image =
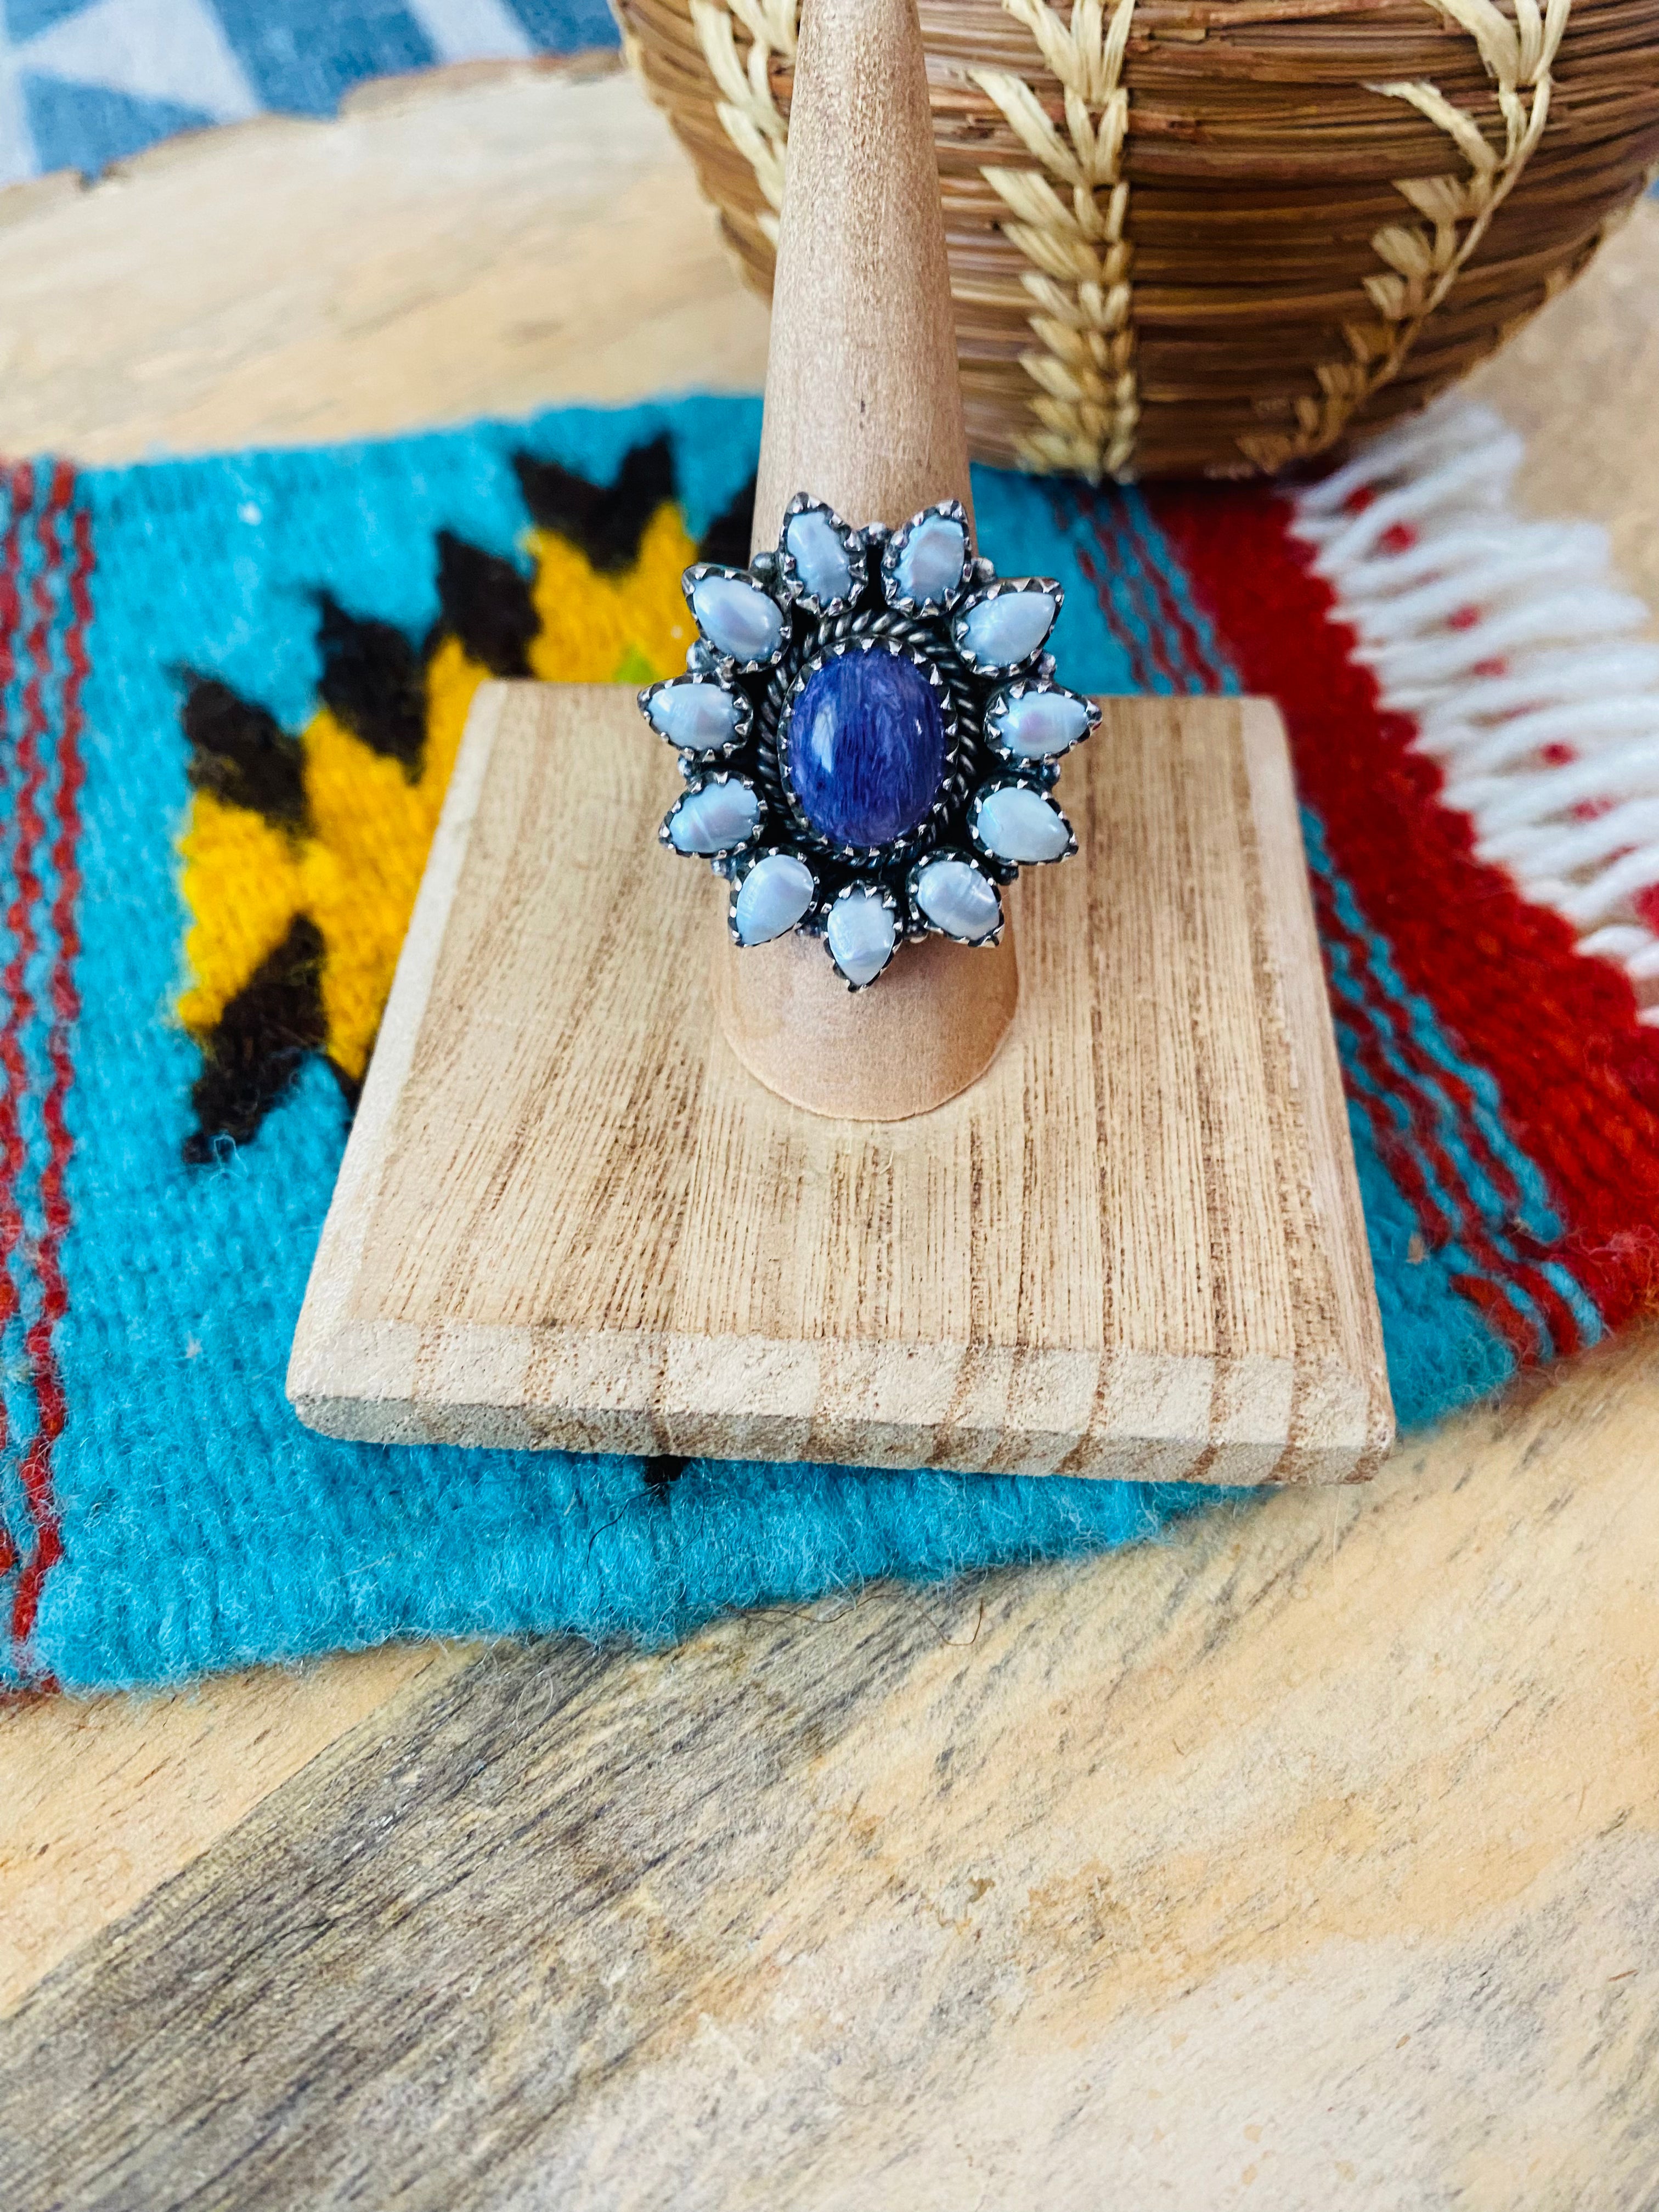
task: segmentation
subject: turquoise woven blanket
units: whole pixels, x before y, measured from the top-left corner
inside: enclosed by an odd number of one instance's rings
[[[340,447],[85,472],[35,464],[10,472],[0,503],[0,1303],[6,1438],[0,1469],[6,1680],[84,1686],[139,1682],[401,1636],[563,1630],[660,1642],[720,1610],[816,1596],[879,1575],[935,1577],[1145,1538],[1215,1493],[1115,1484],[339,1445],[301,1429],[282,1395],[287,1347],[467,700],[489,673],[641,682],[684,653],[678,573],[696,552],[742,543],[759,412],[750,401],[690,400]],[[979,475],[980,533],[1005,570],[1058,574],[1068,594],[1056,647],[1072,682],[1094,690],[1255,688],[1276,693],[1290,720],[1396,1401],[1419,1422],[1600,1334],[1648,1299],[1656,1213],[1656,1061],[1630,956],[1592,945],[1556,899],[1482,854],[1480,808],[1448,800],[1445,766],[1356,645],[1377,569],[1439,526],[1434,449],[1384,449],[1370,477],[1297,507],[1261,490],[1140,495]],[[1439,684],[1492,684],[1497,601],[1443,632]]]

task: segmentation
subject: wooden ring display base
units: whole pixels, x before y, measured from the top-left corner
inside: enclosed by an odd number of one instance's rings
[[[786,1104],[740,1066],[713,1016],[706,951],[726,890],[707,872],[666,866],[653,833],[677,778],[625,689],[488,685],[475,704],[304,1303],[288,1382],[301,1417],[333,1436],[384,1440],[1244,1483],[1354,1479],[1370,1471],[1393,1431],[1382,1346],[1281,726],[1270,704],[1222,700],[1114,702],[1065,780],[1080,858],[1024,877],[1012,896],[1022,977],[1012,1030],[981,1079],[937,1111],[892,1123],[827,1120]]]

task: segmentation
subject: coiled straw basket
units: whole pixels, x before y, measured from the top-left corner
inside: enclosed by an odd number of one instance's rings
[[[1308,459],[1419,404],[1476,363],[1578,271],[1659,161],[1659,0],[921,0],[970,442],[985,459],[1091,476],[1253,473]],[[768,290],[783,177],[799,0],[616,0],[634,63],[690,152],[746,276]]]

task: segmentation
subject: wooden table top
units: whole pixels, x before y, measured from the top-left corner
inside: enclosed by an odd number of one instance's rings
[[[1210,1511],[1141,1552],[725,1622],[657,1656],[577,1644],[397,1648],[150,1698],[38,1702],[0,1720],[0,2204],[71,2207],[781,2208],[1632,2208],[1659,2203],[1659,1338],[1628,1340],[1403,1445],[1372,1486]],[[89,193],[52,181],[0,201],[0,451],[53,447],[87,458],[380,429],[550,401],[759,383],[765,318],[728,273],[678,155],[623,77],[501,71],[379,92],[334,125],[266,121],[166,149]],[[1532,441],[1525,492],[1540,512],[1601,516],[1632,583],[1659,596],[1650,489],[1659,479],[1659,209],[1644,206],[1594,269],[1480,380]]]

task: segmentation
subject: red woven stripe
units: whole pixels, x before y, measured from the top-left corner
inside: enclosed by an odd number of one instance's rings
[[[1086,520],[1098,549],[1098,565],[1079,548],[1079,564],[1094,586],[1103,612],[1129,650],[1136,690],[1180,695],[1194,689],[1194,671],[1181,660],[1181,640],[1160,617],[1158,605],[1146,585],[1146,566],[1132,556],[1141,549],[1127,526],[1127,501],[1121,496],[1109,501],[1097,495],[1086,501]],[[1133,628],[1126,634],[1122,625],[1113,621],[1109,579],[1115,574],[1133,609]]]
[[[64,1110],[73,1075],[71,1036],[80,1009],[73,969],[80,947],[76,909],[81,884],[77,863],[84,685],[88,669],[86,634],[90,617],[89,580],[93,558],[90,517],[82,512],[70,519],[73,556],[69,579],[70,617],[64,636],[67,672],[62,693],[57,797],[53,812],[51,862],[58,884],[50,908],[55,949],[48,989],[51,1017],[47,1050],[52,1074],[43,1110],[49,1152],[40,1188],[44,1225],[36,1260],[43,1292],[40,1313],[24,1336],[39,1411],[39,1425],[24,1459],[21,1479],[35,1526],[34,1551],[21,1570],[15,1595],[12,1628],[15,1644],[23,1647],[33,1632],[45,1579],[62,1555],[61,1531],[52,1486],[52,1453],[65,1423],[65,1397],[52,1335],[69,1304],[61,1251],[70,1218],[64,1182],[72,1143]],[[61,556],[56,521],[67,507],[74,489],[73,471],[61,463],[56,470],[42,533],[46,568],[55,569]]]
[[[17,1184],[26,1155],[18,1110],[26,1080],[21,1037],[25,1004],[26,933],[32,932],[32,909],[23,896],[23,886],[33,866],[25,839],[31,823],[21,802],[10,810],[0,872],[19,885],[7,918],[15,934],[14,954],[0,977],[0,994],[5,1000],[5,1020],[0,1027],[0,1333],[8,1328],[21,1308],[12,1267],[23,1229]],[[0,697],[9,686],[16,673],[16,641],[23,615],[21,586],[23,527],[32,508],[34,491],[33,472],[26,464],[9,476],[10,516],[0,556]],[[16,1545],[6,1537],[0,1572],[10,1572],[20,1559]],[[0,1449],[9,1443],[9,1423],[3,1400],[0,1397]]]
[[[1653,1256],[1659,1221],[1659,1044],[1638,1024],[1628,981],[1608,963],[1578,955],[1565,920],[1522,899],[1506,873],[1476,860],[1468,819],[1438,803],[1443,781],[1436,763],[1414,749],[1411,720],[1382,708],[1372,676],[1350,656],[1353,640],[1307,550],[1290,536],[1288,507],[1273,494],[1171,487],[1150,495],[1154,514],[1174,544],[1246,688],[1276,697],[1286,715],[1301,793],[1322,817],[1334,861],[1372,924],[1388,937],[1407,989],[1426,999],[1461,1049],[1498,1079],[1510,1130],[1545,1173],[1568,1231],[1559,1251],[1612,1324],[1655,1301]]]
[[[1193,688],[1192,678],[1207,690],[1226,690],[1231,672],[1217,665],[1211,647],[1190,617],[1169,575],[1162,553],[1144,526],[1141,503],[1133,494],[1121,500],[1120,513],[1122,526],[1142,552],[1146,573],[1151,577],[1156,601],[1152,618],[1157,635],[1176,641],[1185,679],[1176,686],[1181,691]]]
[[[1380,984],[1364,945],[1346,928],[1325,883],[1315,877],[1314,890],[1322,940],[1346,947],[1350,968],[1372,1018],[1354,1025],[1355,1050],[1370,1081],[1407,1112],[1410,1137],[1402,1136],[1383,1099],[1354,1087],[1371,1121],[1380,1156],[1416,1212],[1431,1249],[1455,1242],[1500,1291],[1496,1301],[1482,1302],[1482,1310],[1519,1359],[1569,1355],[1583,1347],[1578,1321],[1555,1286],[1534,1262],[1537,1253],[1511,1229],[1502,1248],[1470,1194],[1459,1164],[1446,1149],[1431,1101],[1432,1084],[1450,1089],[1440,1063],[1431,1063],[1399,1018],[1399,1010]],[[1541,1316],[1550,1334],[1546,1344],[1529,1315],[1500,1291],[1504,1282],[1513,1285]],[[1391,1036],[1395,1056],[1407,1064],[1410,1079],[1401,1085],[1395,1061],[1386,1054],[1381,1042],[1385,1030]],[[1425,1167],[1458,1208],[1453,1215],[1427,1181]],[[1472,1149],[1478,1137],[1472,1122],[1460,1120],[1460,1133]],[[1502,1179],[1514,1195],[1514,1179],[1504,1171]],[[1480,1156],[1499,1166],[1482,1144]]]
[[[1052,496],[1057,526],[1071,538],[1079,567],[1092,588],[1109,631],[1122,647],[1129,665],[1132,686],[1138,694],[1153,689],[1140,639],[1133,627],[1126,627],[1117,618],[1111,598],[1109,571],[1116,562],[1097,526],[1092,532],[1105,556],[1104,566],[1073,526],[1092,524],[1094,517],[1081,511],[1078,495],[1068,487],[1055,486]]]
[[[1181,660],[1180,642],[1163,617],[1153,591],[1147,584],[1147,563],[1133,556],[1144,551],[1139,541],[1127,527],[1127,501],[1121,498],[1109,505],[1100,498],[1090,501],[1090,520],[1103,560],[1113,563],[1135,611],[1159,684],[1165,692],[1176,696],[1192,689],[1191,673]],[[1122,558],[1113,541],[1120,531],[1132,558]],[[1142,689],[1152,689],[1139,677]]]

